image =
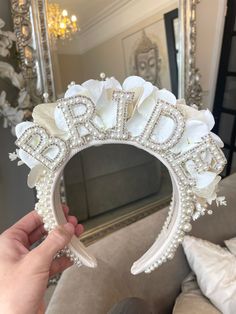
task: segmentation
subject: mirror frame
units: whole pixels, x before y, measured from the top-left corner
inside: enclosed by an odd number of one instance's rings
[[[11,7],[14,30],[16,37],[16,45],[19,56],[21,70],[29,92],[33,99],[37,98],[39,104],[39,100],[43,101],[43,93],[48,93],[48,99],[55,100],[55,90],[51,56],[46,15],[47,9],[47,1],[43,0],[22,0],[11,0]],[[33,50],[30,60],[27,57],[27,52]],[[24,33],[25,26],[28,30],[28,34]]]
[[[43,100],[43,93],[47,93],[49,101],[55,101],[55,90],[52,65],[52,59],[50,49],[50,43],[48,33],[46,14],[47,10],[47,0],[25,0],[22,6],[22,0],[11,0],[11,4],[14,30],[17,38],[16,42],[23,74],[29,88],[30,93],[34,96],[40,93],[37,88],[35,80],[36,73],[34,69],[37,61],[39,65],[40,81],[42,87],[41,96]],[[202,105],[202,90],[200,82],[200,75],[199,70],[196,66],[196,47],[197,43],[196,22],[196,8],[200,0],[179,0],[179,12],[180,48],[180,65],[178,71],[179,92],[178,98],[185,98],[187,105],[195,104],[199,109]],[[32,59],[30,63],[26,61],[26,50],[31,47],[32,41],[36,41],[36,53],[32,54]],[[23,34],[23,28],[24,24],[29,28],[29,33],[27,37]]]
[[[184,98],[187,105],[196,105],[200,110],[202,107],[202,88],[200,82],[200,72],[196,65],[196,57],[197,35],[197,19],[196,14],[197,4],[200,3],[200,0],[179,0],[179,18],[180,44],[180,64],[178,72],[178,81],[179,87],[178,98]]]
[[[11,0],[12,15],[15,34],[17,38],[16,43],[21,65],[21,68],[29,93],[33,99],[38,99],[38,103],[45,101],[55,101],[56,97],[52,65],[52,61],[46,16],[47,8],[47,0],[22,0]],[[179,0],[178,12],[179,18],[180,44],[179,52],[180,54],[180,65],[178,71],[178,98],[185,98],[187,105],[195,104],[200,109],[202,105],[202,89],[200,83],[200,73],[196,66],[196,45],[197,41],[196,26],[196,8],[200,0]],[[104,236],[145,217],[168,205],[172,197],[170,196],[163,199],[144,206],[134,211],[96,227],[86,232],[81,236],[81,240],[86,244],[91,244]],[[61,200],[66,203],[66,196],[64,183],[62,177],[61,190]],[[27,50],[32,49],[33,45],[35,49],[31,56],[31,60],[27,60]],[[28,28],[28,33],[24,34],[24,27]],[[37,66],[37,73],[35,69]]]

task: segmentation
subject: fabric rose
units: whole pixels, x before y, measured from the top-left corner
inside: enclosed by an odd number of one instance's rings
[[[116,115],[117,109],[116,105],[112,103],[112,95],[113,91],[117,90],[121,90],[130,92],[134,92],[134,103],[140,104],[146,100],[155,88],[151,83],[147,82],[141,78],[136,76],[131,76],[124,81],[122,85],[114,78],[108,78],[104,81],[93,80],[89,80],[85,82],[81,85],[74,85],[70,86],[65,94],[65,98],[81,95],[91,98],[96,107],[96,114],[94,122],[98,127],[105,130],[114,127],[116,123]],[[60,109],[57,108],[55,112],[55,120],[57,127],[65,132],[68,131],[68,126],[67,126],[63,115]],[[85,135],[88,133],[85,128],[81,127],[80,132],[81,136]],[[132,106],[128,108],[129,116],[134,111]]]
[[[192,160],[188,160],[190,161],[187,161],[185,167],[188,172],[196,181],[196,186],[192,189],[195,194],[195,195],[206,200],[210,205],[214,199],[215,200],[217,196],[216,193],[217,192],[216,188],[218,184],[221,179],[222,178],[216,174],[218,173],[211,171],[204,171],[200,173],[197,170],[197,166]],[[212,161],[212,157],[208,155],[203,156],[204,160],[204,164],[206,165],[206,169],[210,167]]]
[[[214,118],[212,114],[209,110],[198,110],[183,103],[182,104],[178,103],[177,108],[184,114],[185,120],[185,129],[180,141],[170,150],[174,153],[184,153],[198,144],[204,136],[210,134],[216,143],[219,147],[223,147],[224,145],[220,138],[211,131],[214,125]]]

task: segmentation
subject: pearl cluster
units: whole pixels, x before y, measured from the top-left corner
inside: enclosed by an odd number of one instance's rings
[[[69,258],[77,267],[81,267],[83,265],[78,256],[77,256],[71,251],[69,247],[66,246],[66,247],[58,252],[55,256],[55,258],[61,258],[59,257],[65,256]]]
[[[203,216],[207,213],[208,215],[212,215],[213,213],[214,212],[210,209],[207,210],[207,203],[204,204],[204,206],[201,204],[197,202],[195,204],[195,210],[192,216],[192,217],[194,221],[201,217],[202,216]]]
[[[200,143],[190,150],[182,154],[174,154],[171,150],[181,138],[185,128],[185,122],[184,117],[177,106],[158,100],[140,136],[133,137],[126,127],[129,106],[134,102],[134,92],[113,91],[111,105],[116,105],[116,125],[111,129],[105,130],[100,128],[95,124],[96,106],[89,97],[81,95],[58,100],[57,108],[61,110],[69,130],[69,138],[66,142],[56,137],[49,136],[43,128],[37,125],[26,130],[19,138],[16,143],[19,147],[43,164],[46,168],[36,183],[38,202],[35,207],[39,215],[43,217],[45,229],[49,232],[58,225],[55,215],[56,210],[52,201],[53,190],[57,180],[57,175],[63,168],[68,158],[77,152],[95,144],[118,143],[130,144],[145,150],[163,161],[171,173],[175,187],[167,218],[159,235],[154,244],[154,261],[147,265],[145,272],[149,273],[173,257],[186,232],[190,232],[192,227],[190,222],[197,202],[193,190],[196,183],[194,177],[186,169],[186,162],[191,160],[196,164],[196,168],[199,173],[210,170],[219,173],[223,168],[226,161],[222,152],[210,135],[204,137]],[[171,118],[175,124],[172,134],[162,143],[156,142],[153,133],[162,116]],[[59,254],[66,254],[78,267],[82,264],[77,254],[68,246]],[[53,147],[57,147],[58,153],[53,158],[49,158],[48,150]],[[211,162],[204,160],[204,154],[211,155]],[[87,129],[87,135],[81,136],[81,128]]]
[[[51,200],[51,196],[53,192],[53,184],[55,180],[55,173],[48,170],[44,170],[37,183],[36,186],[37,195],[38,201],[35,206],[35,209],[40,216],[41,216],[44,223],[44,229],[48,232],[52,231],[58,225],[54,214],[52,201]],[[82,264],[78,256],[71,251],[68,246],[63,249],[56,254],[55,258],[58,258],[63,255],[68,257],[72,262],[78,266],[81,266]]]
[[[156,242],[164,236],[166,237],[166,241],[162,250],[161,256],[158,257],[156,261],[146,268],[145,273],[150,273],[159,267],[164,263],[169,260],[173,259],[174,256],[177,249],[182,242],[184,237],[185,233],[190,232],[192,228],[191,223],[190,224],[192,214],[194,210],[194,203],[192,200],[192,191],[190,187],[186,188],[181,181],[178,181],[179,191],[179,198],[181,205],[176,213],[177,215],[174,222],[173,221],[173,215],[176,209],[174,206],[174,200],[172,200],[170,204],[168,213],[167,218],[158,237],[157,238]],[[175,224],[171,227],[171,223]]]

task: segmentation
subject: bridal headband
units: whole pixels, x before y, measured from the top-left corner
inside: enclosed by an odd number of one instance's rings
[[[167,218],[160,233],[151,247],[130,269],[133,274],[144,272],[148,273],[174,257],[175,251],[184,238],[185,233],[191,231],[191,219],[195,220],[206,213],[212,214],[206,207],[214,201],[221,205],[226,205],[225,198],[217,195],[217,187],[221,178],[218,174],[223,170],[226,160],[221,149],[223,144],[219,137],[210,131],[214,124],[214,118],[209,110],[203,110],[199,111],[192,107],[187,106],[183,101],[177,101],[172,93],[164,89],[159,89],[141,78],[136,76],[130,76],[121,84],[113,78],[108,78],[102,81],[94,80],[89,80],[80,85],[70,84],[63,98],[54,103],[41,104],[35,107],[33,114],[33,122],[22,122],[16,126],[16,145],[20,148],[9,156],[12,160],[17,158],[31,168],[28,178],[28,186],[36,187],[38,201],[35,208],[43,220],[45,229],[50,231],[58,225],[66,222],[60,202],[60,180],[64,167],[73,156],[88,147],[112,143],[132,145],[149,153],[161,161],[169,171],[173,187],[173,194],[169,209]],[[84,265],[91,267],[96,267],[96,260],[87,250],[77,237],[73,236],[71,241],[64,251],[71,260],[79,266]]]

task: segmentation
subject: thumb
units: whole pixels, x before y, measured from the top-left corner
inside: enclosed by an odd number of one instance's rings
[[[55,229],[49,233],[45,240],[37,247],[32,251],[32,253],[35,257],[36,260],[41,264],[46,264],[50,266],[53,259],[57,252],[65,247],[70,241],[75,231],[75,230],[74,226],[70,223],[66,223],[65,225],[59,226]]]

